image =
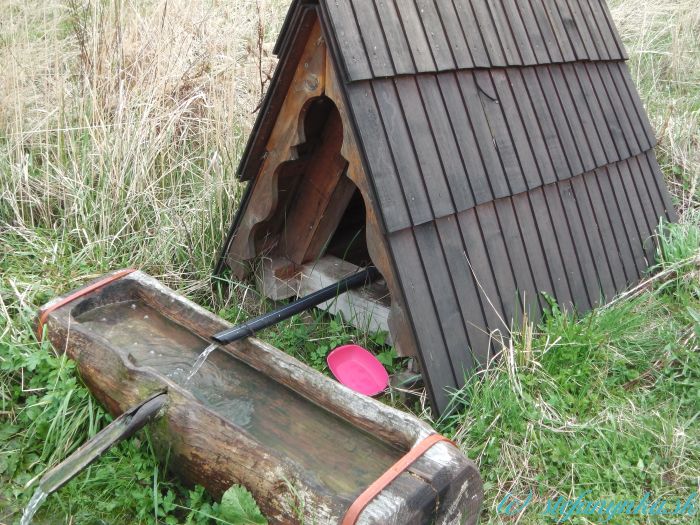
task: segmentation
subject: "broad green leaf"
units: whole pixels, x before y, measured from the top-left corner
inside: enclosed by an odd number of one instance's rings
[[[267,521],[260,511],[252,495],[246,488],[239,485],[232,485],[224,494],[219,509],[222,518],[235,525],[246,525],[250,524],[257,525],[267,525]]]

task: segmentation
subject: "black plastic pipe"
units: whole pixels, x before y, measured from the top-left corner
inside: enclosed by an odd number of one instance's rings
[[[222,344],[227,344],[251,336],[256,332],[289,318],[296,314],[309,309],[348,291],[376,281],[382,276],[375,267],[371,266],[367,268],[341,280],[334,284],[300,298],[284,306],[226,330],[220,332],[212,336],[213,341]]]

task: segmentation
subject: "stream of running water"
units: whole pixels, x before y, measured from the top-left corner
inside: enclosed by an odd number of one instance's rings
[[[206,347],[197,358],[193,364],[190,372],[186,379],[184,384],[188,385],[192,379],[197,373],[203,365],[208,357],[218,346],[215,342]]]

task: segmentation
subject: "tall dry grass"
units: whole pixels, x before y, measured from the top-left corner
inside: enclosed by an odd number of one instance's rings
[[[205,286],[222,234],[230,221],[242,189],[233,174],[263,90],[275,64],[270,51],[288,2],[277,0],[248,0],[235,2],[164,0],[149,2],[64,0],[28,1],[6,0],[0,22],[0,62],[4,73],[0,77],[0,226],[5,234],[20,235],[38,254],[57,244],[67,248],[76,268],[136,264],[194,292]]]
[[[629,65],[659,139],[657,155],[679,206],[682,220],[698,222],[697,209],[700,205],[700,6],[696,0],[610,0],[613,16],[630,56]]]

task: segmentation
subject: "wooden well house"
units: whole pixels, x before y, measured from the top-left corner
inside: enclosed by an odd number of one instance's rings
[[[453,390],[498,350],[490,337],[524,321],[536,322],[552,296],[563,307],[581,312],[609,299],[638,280],[654,259],[654,234],[661,219],[674,221],[674,212],[653,152],[656,140],[625,62],[627,57],[604,0],[294,0],[275,48],[279,61],[237,173],[249,186],[221,254],[219,269],[226,265],[240,278],[255,268],[265,294],[276,299],[307,293],[372,262],[385,280],[333,304],[355,323],[387,328],[400,354],[417,356],[435,410],[444,411]]]

